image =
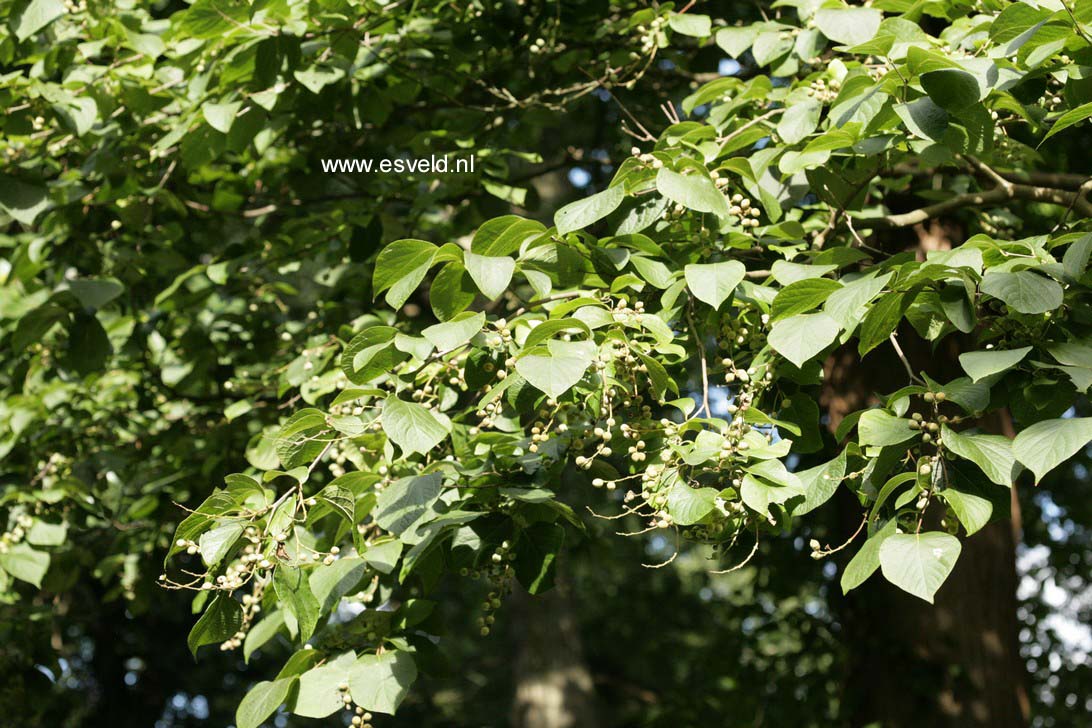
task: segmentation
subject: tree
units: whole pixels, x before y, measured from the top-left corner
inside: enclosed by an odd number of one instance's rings
[[[1084,69],[1091,65],[1086,8],[934,3],[924,9],[788,3],[773,20],[731,26],[687,10],[615,8],[604,33],[598,8],[568,11],[536,39],[519,12],[438,7],[356,15],[346,7],[319,14],[275,4],[253,8],[212,0],[161,18],[137,11],[59,18],[58,4],[31,2],[13,12],[9,56],[20,50],[13,86],[26,100],[5,123],[16,171],[4,178],[0,201],[12,221],[8,330],[16,366],[4,404],[11,523],[0,560],[9,599],[70,592],[85,555],[68,530],[90,535],[128,599],[147,587],[135,555],[167,547],[161,587],[196,591],[190,651],[211,644],[264,658],[285,641],[297,646],[239,705],[238,725],[259,725],[283,704],[295,715],[394,713],[420,673],[436,669],[441,595],[478,594],[475,631],[487,637],[512,590],[542,593],[590,526],[577,504],[671,545],[663,561],[706,552],[729,574],[750,565],[765,543],[798,533],[836,493],[855,514],[837,538],[810,541],[813,559],[852,552],[839,577],[847,593],[875,574],[923,601],[943,600],[962,551],[1003,530],[1016,478],[1037,482],[1092,442],[1092,418],[1065,416],[1092,384],[1087,339],[1088,183],[1068,142],[1092,113]],[[596,191],[557,210],[551,225],[512,213],[487,220],[489,201],[435,216],[437,205],[487,192],[517,205],[528,204],[503,166],[421,187],[423,177],[387,178],[374,199],[316,172],[317,160],[344,153],[339,134],[315,142],[316,125],[385,130],[353,155],[381,157],[401,143],[420,155],[454,141],[489,161],[527,133],[502,123],[506,111],[543,130],[550,114],[601,87],[645,83],[669,42],[698,55],[715,43],[743,69],[694,88],[658,135],[624,109],[638,144]],[[512,69],[524,55],[547,55],[543,81]],[[855,400],[829,380],[872,370]],[[190,513],[168,537],[172,499],[191,503]],[[59,75],[77,55],[116,61]],[[43,247],[60,249],[74,272],[47,267]],[[996,433],[995,417],[1012,421],[1014,440]],[[108,33],[110,43],[75,42]]]

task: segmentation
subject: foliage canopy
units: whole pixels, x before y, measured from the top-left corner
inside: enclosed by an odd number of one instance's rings
[[[1092,442],[1092,419],[1065,414],[1092,384],[1089,177],[1048,166],[1052,146],[1085,129],[1092,114],[1092,5],[941,2],[781,2],[775,18],[740,26],[670,7],[626,8],[562,41],[559,26],[533,40],[515,3],[484,22],[476,6],[415,9],[200,0],[166,18],[132,7],[101,16],[51,0],[18,4],[0,47],[8,109],[0,205],[8,219],[1,316],[9,351],[0,421],[8,527],[0,546],[0,594],[13,604],[73,581],[80,556],[68,529],[110,532],[116,588],[135,599],[139,555],[167,546],[162,587],[197,591],[190,651],[212,644],[250,656],[286,638],[299,649],[242,700],[237,725],[258,726],[283,704],[300,717],[325,717],[345,708],[392,714],[435,654],[437,586],[445,579],[486,581],[478,628],[484,637],[515,583],[534,595],[552,587],[562,549],[587,527],[566,491],[586,486],[600,492],[596,513],[674,541],[713,548],[712,570],[739,569],[766,539],[793,532],[807,515],[847,488],[861,505],[861,528],[840,584],[848,592],[875,574],[930,603],[960,556],[961,540],[1007,512],[1013,482],[1025,469],[1036,482]],[[656,136],[634,121],[637,144],[603,188],[558,210],[551,225],[512,213],[483,221],[469,237],[449,237],[485,215],[477,209],[435,217],[438,204],[480,194],[525,204],[506,167],[523,130],[502,123],[505,109],[555,109],[603,86],[639,84],[662,50],[675,45],[716,46],[756,72],[716,78],[692,90]],[[381,178],[369,203],[331,178],[312,188],[317,159],[336,155],[315,132],[328,117],[362,130],[367,156],[367,132],[404,106],[404,134],[386,138],[414,152],[476,150],[486,171],[432,181]],[[830,434],[821,391],[833,350],[869,354],[892,346],[905,364],[872,408],[849,414]],[[169,533],[170,485],[219,472],[224,443],[245,451],[248,470],[231,474]],[[903,357],[899,332],[943,346],[957,341],[964,375],[941,382]],[[943,216],[959,218],[967,233],[958,245],[917,256],[899,247],[900,233]],[[547,93],[490,84],[517,57],[546,55]],[[982,431],[983,417],[1008,409],[1018,430],[1014,440]],[[278,328],[286,295],[309,312]],[[226,226],[245,241],[223,251],[216,241]],[[423,68],[452,70],[441,81],[424,81]],[[816,560],[843,549],[812,542]],[[88,216],[106,224],[81,240]],[[216,217],[188,230],[192,212]],[[73,267],[50,267],[62,249]],[[835,456],[803,468],[833,444]],[[499,47],[474,58],[464,48]]]

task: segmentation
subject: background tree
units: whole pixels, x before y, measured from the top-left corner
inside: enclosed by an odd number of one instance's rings
[[[894,597],[871,593],[858,607],[827,598],[833,573],[798,557],[810,537],[838,545],[872,511],[866,536],[901,509],[903,529],[914,532],[914,499],[924,492],[928,516],[973,530],[1005,504],[973,465],[951,460],[961,477],[885,477],[909,451],[879,409],[848,449],[845,518],[805,513],[835,490],[808,465],[830,462],[842,448],[818,427],[817,400],[837,422],[923,372],[941,383],[879,400],[893,412],[961,418],[1006,405],[1020,428],[1059,417],[1085,389],[1081,300],[1087,257],[1086,157],[1077,127],[1087,116],[1088,19],[1079,8],[980,7],[772,9],[760,24],[738,27],[671,10],[599,5],[280,6],[214,2],[140,10],[34,2],[11,5],[0,58],[7,66],[6,168],[0,200],[10,217],[3,318],[10,359],[3,411],[9,540],[6,625],[9,705],[77,725],[117,719],[109,706],[142,698],[131,723],[228,721],[246,685],[226,655],[182,676],[155,666],[189,659],[162,646],[186,614],[152,586],[162,554],[178,538],[194,541],[187,571],[241,555],[244,519],[275,538],[265,500],[312,510],[281,548],[259,537],[268,572],[302,577],[269,585],[251,639],[275,638],[256,654],[247,680],[273,677],[287,656],[275,613],[312,628],[311,592],[358,594],[361,574],[396,611],[388,624],[338,610],[311,655],[383,643],[385,656],[365,669],[408,679],[407,648],[423,675],[398,720],[483,723],[509,712],[502,641],[459,638],[493,617],[494,603],[467,614],[461,569],[511,553],[518,581],[536,591],[550,580],[563,532],[575,612],[600,698],[632,722],[692,723],[746,704],[740,722],[905,720],[904,702],[963,723],[999,724],[995,706],[1016,700],[1013,629],[995,635],[1006,660],[980,659],[1003,679],[959,675],[968,653],[928,649],[948,641],[931,611],[911,601],[879,625],[858,620]],[[660,525],[648,545],[598,537],[623,527],[583,517],[581,506],[606,507],[594,484],[645,470],[662,445],[703,488],[652,479],[669,497],[646,496]],[[365,543],[337,515],[387,531],[401,522],[376,487],[432,461],[447,491],[407,537],[400,565],[394,540]],[[475,176],[345,177],[321,173],[321,158],[427,155],[437,150],[478,156]],[[756,401],[742,427],[794,439],[782,469],[770,458],[732,484],[724,468],[752,462],[719,440],[726,395],[741,401],[741,365]],[[890,652],[909,639],[931,663],[915,687],[889,666],[841,678],[844,654],[876,654],[875,635]],[[992,474],[1000,442],[925,431],[911,458],[948,450]],[[959,351],[1037,347],[976,386],[960,384]],[[709,575],[708,544],[690,547],[663,571],[638,566],[671,557],[676,524],[699,542],[732,543],[745,568]],[[367,282],[379,244],[409,235],[458,246],[392,245],[379,261],[376,278],[402,316],[372,310]],[[415,405],[422,400],[455,424],[436,444],[460,464],[399,457],[439,433]],[[875,349],[859,370],[840,348],[820,386],[819,361],[828,350],[820,306],[852,348]],[[448,623],[441,648],[483,668],[484,681],[447,676],[421,633],[437,634]],[[553,216],[559,172],[578,167],[571,179],[602,192]],[[574,404],[560,414],[570,433],[533,432],[543,394]],[[1012,571],[1010,551],[966,565],[997,524],[967,541],[961,569]],[[1071,527],[1072,555],[1056,553],[1056,573],[1087,574],[1087,539]],[[329,677],[279,683],[291,705],[340,683]],[[1046,721],[1054,695],[1081,695],[1040,672],[1032,696]],[[588,448],[597,427],[643,450],[637,459]],[[366,434],[386,401],[409,412],[409,428]],[[610,380],[646,401],[614,418],[602,394]],[[413,293],[422,262],[406,270],[400,250],[444,264],[429,289]],[[1013,585],[996,582],[959,595],[973,616]],[[557,231],[512,217],[474,227],[513,204],[558,222]],[[216,516],[173,537],[177,501]],[[269,480],[230,479],[243,503],[205,495],[227,475],[246,469]],[[478,389],[492,379],[501,409],[477,425]],[[652,151],[629,156],[621,120],[648,142],[667,123]],[[618,624],[634,596],[672,608]],[[890,271],[894,276],[849,309],[834,304],[856,290]],[[295,571],[302,546],[343,558]],[[593,340],[605,369],[571,383],[571,371],[592,357]],[[787,705],[757,687],[785,681],[801,699]],[[423,353],[465,336],[470,358]],[[1025,499],[1059,529],[1058,499]],[[239,608],[223,594],[210,612],[233,621]],[[660,411],[671,385],[694,402]],[[424,394],[394,403],[372,384]],[[607,574],[618,574],[617,599],[601,600]],[[939,341],[947,364],[910,340]],[[589,471],[561,469],[570,457],[593,458]],[[744,348],[725,369],[717,344]],[[776,377],[759,392],[753,375],[766,366]],[[955,542],[935,537],[945,566]],[[697,606],[714,626],[694,631]],[[63,677],[49,686],[34,664]],[[1053,700],[1062,717],[1083,708]],[[627,342],[615,359],[604,341]],[[716,70],[733,73],[696,90]],[[981,623],[968,646],[995,628]]]

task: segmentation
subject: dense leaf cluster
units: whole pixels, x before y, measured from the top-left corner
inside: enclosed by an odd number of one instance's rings
[[[231,475],[174,532],[161,585],[198,591],[190,649],[212,644],[249,656],[283,635],[302,648],[239,706],[238,725],[257,726],[283,704],[300,716],[395,711],[434,649],[436,586],[446,577],[487,583],[477,625],[483,636],[515,584],[534,594],[551,587],[562,546],[585,528],[566,491],[584,486],[601,492],[596,513],[668,537],[679,553],[687,542],[710,545],[719,556],[709,570],[733,570],[752,558],[762,540],[797,529],[801,518],[847,488],[861,505],[860,540],[836,548],[812,542],[813,558],[854,548],[840,583],[847,592],[875,574],[930,602],[960,556],[961,540],[1007,512],[1012,482],[1026,469],[1038,480],[1092,442],[1092,419],[1064,415],[1092,384],[1088,267],[1092,246],[1087,176],[1039,169],[1042,152],[1092,117],[1088,6],[877,2],[871,8],[789,1],[776,19],[737,27],[694,14],[644,10],[613,22],[636,41],[595,85],[558,90],[557,97],[639,77],[670,34],[695,37],[761,69],[747,78],[723,76],[696,88],[661,135],[644,132],[604,189],[559,209],[551,226],[512,214],[488,220],[470,237],[440,244],[409,236],[381,248],[370,287],[392,310],[340,310],[298,350],[306,326],[256,338],[221,386],[239,394],[225,415],[242,423],[264,406],[269,381],[308,405],[245,435],[248,471]],[[63,355],[43,342],[0,411],[9,452],[49,417],[51,400],[99,411],[82,397],[115,399],[113,418],[140,416],[169,429],[174,401],[133,390],[132,374],[99,372],[114,352],[126,353],[138,325],[150,345],[139,353],[167,390],[187,380],[198,356],[217,367],[217,353],[124,313],[124,297],[140,283],[134,270],[32,285],[41,264],[40,240],[61,241],[73,199],[127,211],[129,195],[163,195],[163,174],[217,175],[218,160],[242,154],[254,179],[272,180],[268,199],[244,200],[225,186],[206,201],[160,199],[161,206],[273,218],[273,238],[303,229],[277,229],[278,200],[276,190],[312,150],[308,116],[277,115],[282,96],[323,92],[433,53],[457,61],[457,35],[479,28],[457,13],[394,29],[381,15],[339,16],[321,31],[304,11],[274,3],[256,10],[213,0],[161,20],[142,18],[130,40],[141,61],[122,66],[137,80],[90,75],[51,83],[46,72],[17,75],[28,144],[53,145],[57,160],[88,134],[110,139],[112,82],[132,93],[124,120],[150,130],[87,160],[91,179],[145,147],[155,152],[132,189],[86,191],[82,176],[51,169],[48,186],[5,177],[0,204],[26,231],[12,235],[10,335],[20,350],[62,328]],[[170,325],[199,328],[226,347],[263,329],[245,310],[243,292],[287,285],[292,266],[271,254],[256,261],[213,256],[155,296]],[[11,524],[0,558],[4,575],[40,586],[73,508],[113,520],[60,456],[40,463],[41,494],[12,493]],[[836,349],[864,356],[891,346],[905,363],[873,407],[844,417],[833,433],[838,456],[804,470],[797,463],[830,443],[821,406],[826,356]],[[941,380],[908,364],[898,339],[907,330],[936,345],[958,339],[964,376]],[[917,256],[899,248],[898,233],[944,215],[960,218],[967,232],[956,245]],[[222,296],[237,290],[233,313],[218,321],[170,319],[188,297]],[[35,1],[16,19],[15,38],[22,42],[59,20]],[[376,210],[333,215],[351,237],[345,274]],[[1005,408],[1019,432],[1013,440],[981,431],[982,417]],[[178,226],[180,221],[146,220],[140,204],[112,225]],[[36,135],[39,98],[51,104],[58,130]],[[225,49],[214,72],[197,48],[214,39]],[[424,214],[436,197],[412,200],[404,215]],[[357,95],[353,115],[384,113]],[[520,100],[493,89],[486,108]],[[140,424],[135,448],[156,425]],[[394,84],[388,94],[425,94]]]

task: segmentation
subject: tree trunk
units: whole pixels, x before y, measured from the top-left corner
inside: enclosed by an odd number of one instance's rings
[[[511,619],[518,629],[519,640],[515,646],[514,669],[516,687],[510,724],[515,728],[593,728],[597,726],[593,681],[584,661],[581,642],[569,591],[560,581],[553,590],[537,596],[531,596],[519,590],[511,596]]]
[[[876,575],[837,603],[849,655],[844,711],[852,726],[880,725],[886,728],[909,726],[1020,728],[1027,725],[1026,673],[1019,652],[1016,591],[1015,544],[1019,536],[1019,508],[1013,489],[1011,518],[995,521],[963,541],[963,549],[955,569],[931,605],[900,590]],[[892,391],[903,385],[903,366],[890,346],[873,351],[865,365],[858,363],[855,351],[839,350],[828,364],[824,400],[831,413],[829,427],[833,430],[846,414],[874,403],[874,393]],[[949,336],[935,353],[908,328],[899,334],[899,341],[917,372],[923,369],[940,382],[961,376],[956,358],[960,342]],[[861,505],[845,491],[839,505],[841,526],[848,534],[860,523]],[[1012,437],[1012,426],[1007,417],[993,417],[979,424],[985,429]]]

